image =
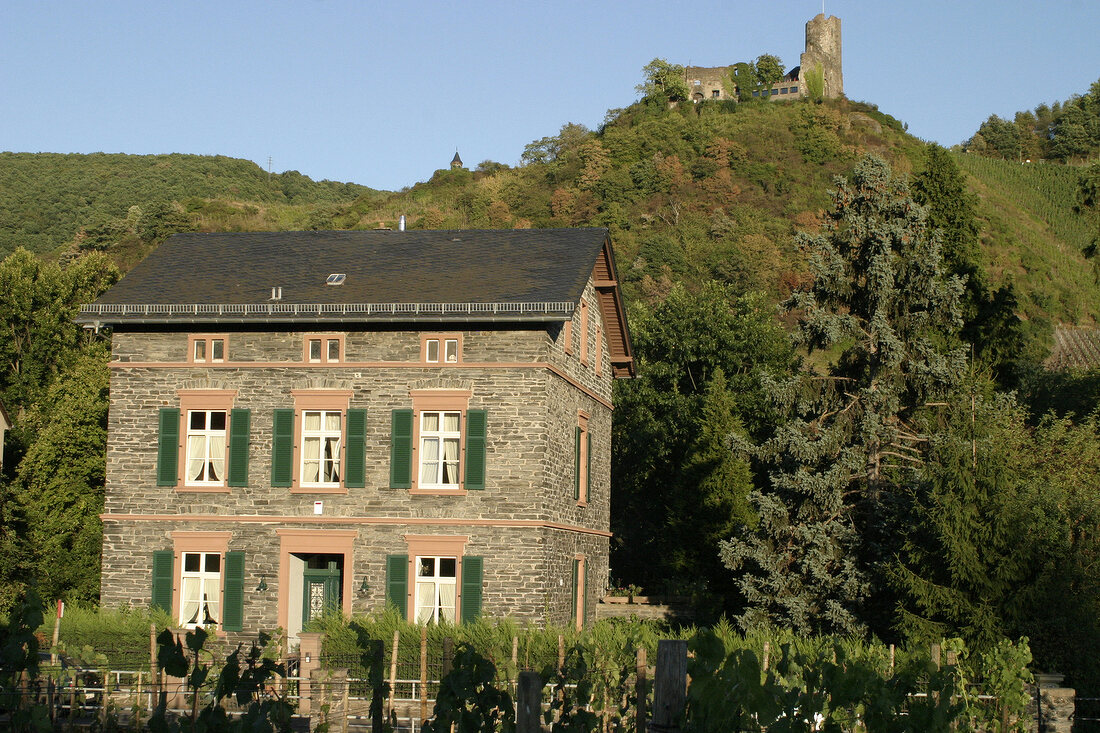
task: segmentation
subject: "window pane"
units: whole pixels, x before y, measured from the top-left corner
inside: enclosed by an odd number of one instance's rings
[[[321,423],[321,412],[306,412],[304,415],[304,429],[310,431],[316,431],[320,429]]]
[[[321,355],[321,339],[309,339],[309,359],[312,361],[320,361]]]
[[[224,431],[226,428],[226,412],[222,411],[215,411],[210,413],[210,429],[213,430]]]
[[[446,432],[458,432],[459,428],[459,413],[444,413],[444,426],[443,430]]]
[[[439,558],[439,576],[452,578],[456,577],[456,558]]]
[[[422,414],[422,431],[426,431],[437,432],[439,429],[439,413],[427,412]]]
[[[457,362],[457,351],[458,343],[457,339],[449,339],[445,341],[445,358],[447,362]]]
[[[220,361],[224,359],[224,339],[213,339],[211,343],[211,358],[215,361]]]
[[[339,361],[340,357],[340,342],[336,339],[328,340],[328,353],[327,357],[328,361]]]
[[[189,425],[192,430],[198,430],[205,429],[206,425],[206,419],[207,413],[202,411],[191,411],[190,416]]]
[[[320,443],[321,439],[318,437],[306,437],[303,442],[303,456],[305,460],[315,462],[320,459]]]
[[[439,343],[438,339],[430,339],[426,341],[426,361],[431,362],[439,362]]]
[[[427,557],[419,558],[418,571],[418,577],[433,577],[435,574],[435,558]]]
[[[220,567],[221,555],[218,553],[205,553],[205,571],[210,572],[220,572]]]
[[[194,343],[194,361],[205,361],[206,357],[206,340],[196,340]]]
[[[325,415],[325,430],[332,432],[340,432],[341,413],[337,412],[327,412]]]
[[[184,570],[188,572],[196,572],[200,570],[201,564],[201,553],[184,553]]]

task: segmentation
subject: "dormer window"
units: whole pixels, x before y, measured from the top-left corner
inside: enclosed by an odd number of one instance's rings
[[[422,361],[431,364],[445,363],[454,365],[460,361],[461,347],[461,339],[459,335],[429,334],[422,337]]]
[[[226,359],[226,346],[227,338],[223,335],[189,335],[188,358],[190,362],[199,364],[210,363],[223,363]]]

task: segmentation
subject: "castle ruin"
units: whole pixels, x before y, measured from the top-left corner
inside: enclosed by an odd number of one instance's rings
[[[843,96],[842,50],[841,43],[841,21],[837,16],[826,17],[822,12],[807,22],[805,32],[805,50],[800,57],[800,65],[792,69],[769,89],[753,91],[754,98],[763,95],[774,101],[805,97],[809,95],[806,78],[807,72],[812,73],[820,66],[824,82],[822,95],[826,98],[837,98]],[[736,96],[729,93],[725,86],[729,67],[703,67],[689,66],[684,69],[685,80],[689,87],[691,100],[697,103],[706,99],[725,100],[737,100]]]

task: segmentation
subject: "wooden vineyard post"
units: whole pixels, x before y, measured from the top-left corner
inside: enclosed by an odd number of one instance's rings
[[[512,646],[511,661],[513,673],[518,672],[518,636],[513,635]]]
[[[635,688],[636,702],[636,722],[635,727],[636,733],[646,733],[647,717],[646,713],[647,703],[647,651],[645,647],[639,647],[637,651]]]
[[[397,670],[398,650],[400,638],[400,630],[394,630],[393,643],[391,654],[390,672],[389,679],[388,711],[392,716],[394,708],[395,690],[396,684]]]
[[[519,673],[518,679],[517,706],[517,733],[541,733],[541,703],[542,681],[538,673],[531,671],[524,671]]]
[[[677,733],[681,730],[679,724],[686,702],[687,657],[687,642],[680,640],[660,640],[658,644],[657,664],[654,685],[654,695],[653,718],[651,729],[654,733]]]
[[[104,671],[103,678],[103,690],[101,698],[101,705],[99,713],[100,724],[105,727],[107,722],[109,705],[110,691],[110,677],[111,673],[109,669]]]
[[[765,641],[763,645],[762,664],[762,671],[766,674],[769,668],[770,654],[770,645],[769,641]]]
[[[426,721],[428,716],[427,689],[427,627],[422,624],[421,629],[420,668],[420,715],[422,723]]]
[[[894,674],[895,668],[895,645],[890,643],[889,648],[889,670],[891,678]]]

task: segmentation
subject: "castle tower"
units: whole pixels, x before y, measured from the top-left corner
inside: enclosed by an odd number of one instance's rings
[[[820,63],[824,76],[824,97],[829,98],[838,98],[844,95],[843,83],[841,37],[841,20],[834,16],[825,17],[823,12],[806,23],[805,51],[800,58],[800,86],[802,94],[806,94],[806,74],[813,71]]]
[[[457,150],[450,164],[450,169],[460,169],[464,167],[463,162],[460,157]]]

